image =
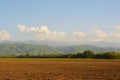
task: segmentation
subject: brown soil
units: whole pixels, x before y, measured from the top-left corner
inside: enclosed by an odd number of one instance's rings
[[[92,60],[68,59],[0,59],[0,80],[120,80],[120,60]]]

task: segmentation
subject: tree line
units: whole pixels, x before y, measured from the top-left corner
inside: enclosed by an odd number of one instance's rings
[[[0,56],[2,58],[85,58],[100,59],[120,59],[120,52],[114,52],[116,51],[109,52],[95,53],[95,52],[91,50],[87,50],[83,52],[72,53],[64,54],[59,53],[55,54],[41,54],[35,55],[27,52],[23,55],[19,55],[15,56],[16,55],[6,56]]]
[[[18,58],[86,58],[99,59],[120,59],[120,52],[116,52],[114,51],[110,52],[96,53],[95,52],[90,50],[85,50],[87,51],[74,53],[62,54],[41,54],[35,55],[28,53],[24,54],[26,55],[13,56],[13,57]]]

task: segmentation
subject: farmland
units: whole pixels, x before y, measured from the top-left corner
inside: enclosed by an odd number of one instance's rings
[[[12,59],[5,58],[1,58],[0,61],[0,80],[120,80],[120,60],[107,60],[89,59],[33,59],[27,58],[29,59],[20,58],[22,59],[10,58]]]

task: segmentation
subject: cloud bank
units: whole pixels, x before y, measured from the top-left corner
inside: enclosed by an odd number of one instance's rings
[[[18,24],[17,26],[21,33],[23,33],[23,34],[27,36],[25,37],[30,37],[28,38],[32,40],[36,40],[40,41],[38,40],[49,41],[62,41],[66,42],[64,41],[69,42],[87,42],[85,41],[92,42],[98,42],[102,41],[109,42],[120,42],[120,32],[116,32],[106,33],[104,31],[97,29],[94,30],[90,32],[84,32],[80,31],[76,32],[73,32],[71,36],[67,36],[66,34],[67,33],[62,31],[62,32],[53,31],[49,30],[46,26],[36,27],[26,27],[28,26]],[[115,30],[119,30],[120,28],[119,26],[115,26],[114,28]]]
[[[120,31],[120,26],[116,26],[114,27],[115,29],[116,30]]]
[[[45,26],[37,27],[28,27],[24,25],[17,25],[17,27],[18,27],[20,31],[24,33],[24,35],[26,35],[32,39],[37,40],[41,40],[54,41],[62,41],[65,37],[66,33],[65,32],[61,32],[51,31]]]
[[[10,39],[10,35],[7,30],[3,30],[1,31],[0,32],[0,41],[9,40]]]

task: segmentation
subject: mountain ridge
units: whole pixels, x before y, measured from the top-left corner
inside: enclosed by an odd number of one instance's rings
[[[59,47],[68,46],[72,46],[76,45],[74,46],[85,45],[92,45],[102,47],[120,47],[120,43],[110,42],[98,41],[100,42],[83,42],[85,43],[79,42],[67,42],[53,41],[36,41],[32,40],[26,41],[13,41],[10,40],[6,41],[1,41],[0,44],[10,44],[8,43],[15,44],[29,44],[42,45],[46,45],[54,47]]]
[[[55,54],[60,53],[61,53],[65,54],[70,53],[82,52],[86,50],[91,50],[95,52],[104,52],[115,51],[120,52],[120,48],[118,47],[102,47],[91,45],[80,45],[74,46],[76,45],[72,46],[62,46],[56,47],[45,45],[30,44],[24,43],[3,43],[5,44],[0,44],[0,55],[23,55],[27,53],[30,53],[35,55],[38,54],[44,54],[48,53],[46,54],[53,53],[57,53]]]

